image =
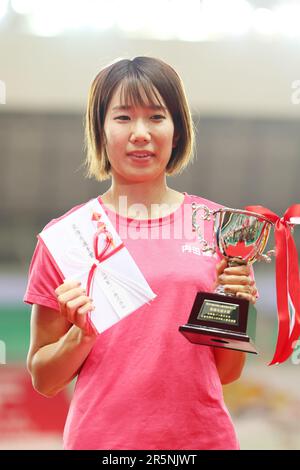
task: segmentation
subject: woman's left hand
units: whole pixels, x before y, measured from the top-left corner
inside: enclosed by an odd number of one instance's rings
[[[227,260],[223,259],[217,266],[217,274],[216,285],[220,284],[224,286],[225,293],[233,293],[237,295],[237,297],[244,298],[249,301],[254,305],[256,301],[257,288],[255,282],[250,275],[250,265],[242,265],[234,267],[228,267]]]

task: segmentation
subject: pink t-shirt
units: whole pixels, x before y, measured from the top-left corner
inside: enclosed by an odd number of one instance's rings
[[[98,336],[96,343],[80,370],[66,423],[64,434],[64,449],[155,449],[175,450],[186,449],[239,449],[238,443],[231,419],[223,400],[222,389],[214,358],[213,348],[190,343],[178,330],[180,325],[186,324],[197,292],[212,290],[216,274],[217,257],[202,254],[196,233],[192,231],[191,218],[191,203],[204,204],[215,210],[219,205],[202,198],[185,194],[184,202],[173,214],[159,219],[135,220],[118,216],[104,206],[129,251],[157,296],[150,305],[146,304]],[[63,282],[45,247],[38,242],[30,267],[28,287],[24,298],[24,302],[39,304],[58,309],[54,289]],[[212,242],[212,226],[207,221],[204,226],[205,238]]]

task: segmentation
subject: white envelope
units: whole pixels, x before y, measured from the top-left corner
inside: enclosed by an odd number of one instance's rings
[[[156,297],[129,252],[124,246],[118,234],[97,199],[93,199],[81,207],[43,231],[39,234],[65,278],[69,280],[77,280],[81,282],[82,286],[86,287],[89,273],[95,261],[97,265],[90,292],[96,309],[90,313],[90,318],[98,332],[102,332],[143,305]],[[113,245],[115,249],[120,248],[116,252],[99,263],[95,258],[93,244],[93,238],[97,228],[97,222],[92,220],[93,213],[101,214],[101,219],[113,238]],[[101,252],[102,237],[100,238],[98,246]]]

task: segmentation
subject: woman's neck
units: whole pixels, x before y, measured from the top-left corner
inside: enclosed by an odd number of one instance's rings
[[[110,206],[115,211],[121,215],[140,219],[160,217],[174,211],[183,202],[184,195],[168,187],[165,176],[158,181],[140,182],[134,183],[118,182],[113,176],[111,186],[107,192],[103,194],[102,199],[105,204]]]

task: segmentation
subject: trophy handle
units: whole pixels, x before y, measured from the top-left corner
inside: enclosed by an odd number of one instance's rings
[[[266,263],[270,263],[272,260],[271,256],[275,256],[275,249],[271,249],[273,250],[269,250],[266,254],[260,254],[257,256],[257,260],[260,261],[265,261]]]
[[[192,221],[193,231],[196,231],[199,241],[202,245],[202,252],[206,252],[210,251],[213,255],[216,252],[215,247],[209,245],[202,235],[200,227],[196,220],[197,214],[199,210],[203,210],[203,214],[200,215],[200,219],[210,221],[215,212],[204,205],[197,205],[196,203],[192,203]]]

